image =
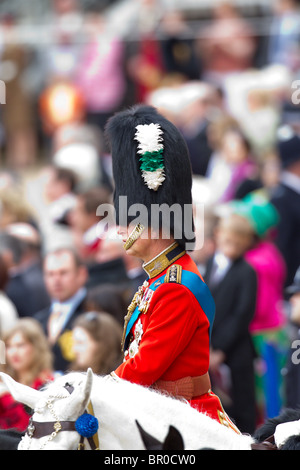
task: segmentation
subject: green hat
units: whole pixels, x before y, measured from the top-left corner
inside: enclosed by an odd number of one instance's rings
[[[248,194],[242,201],[232,201],[231,206],[233,213],[245,217],[255,232],[260,238],[264,238],[269,230],[277,225],[279,221],[279,215],[275,207],[269,202],[264,194],[259,191]]]

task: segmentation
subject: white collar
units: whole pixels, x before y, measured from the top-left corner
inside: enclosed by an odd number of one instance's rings
[[[217,251],[215,254],[214,258],[214,262],[218,267],[221,271],[225,271],[229,269],[232,264],[232,260],[231,260],[222,253],[223,252]]]
[[[72,307],[76,306],[77,307],[83,299],[85,297],[86,293],[87,292],[85,287],[82,287],[69,299],[63,302],[60,302],[56,300],[53,301],[52,306],[53,309],[62,309],[66,314]]]

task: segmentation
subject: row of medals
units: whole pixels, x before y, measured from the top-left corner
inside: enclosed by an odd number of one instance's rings
[[[147,289],[149,285],[149,281],[144,281],[143,285],[139,287],[132,300],[128,308],[128,312],[125,318],[125,330],[128,323],[131,317],[137,306],[140,313],[146,314],[149,305],[149,301],[144,300]],[[143,334],[143,328],[142,323],[140,317],[136,324],[134,334],[134,338],[131,342],[128,349],[124,353],[124,360],[126,360],[127,354],[131,358],[135,356],[139,349],[139,345]]]

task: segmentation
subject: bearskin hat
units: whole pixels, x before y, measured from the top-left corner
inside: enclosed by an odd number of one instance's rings
[[[108,121],[105,132],[112,155],[113,175],[115,187],[114,198],[117,225],[126,225],[120,221],[126,216],[127,225],[138,217],[142,224],[153,228],[154,220],[165,233],[169,232],[181,246],[191,249],[195,239],[192,209],[192,173],[189,154],[184,138],[174,124],[158,113],[154,107],[145,105],[138,105],[116,114]],[[124,206],[122,196],[126,196],[127,206],[127,214],[124,214]],[[148,209],[146,214],[144,208]]]

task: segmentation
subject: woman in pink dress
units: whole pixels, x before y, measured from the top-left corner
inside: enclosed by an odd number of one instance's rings
[[[249,223],[249,228],[253,233],[253,243],[245,255],[245,259],[256,271],[258,285],[255,315],[250,325],[250,330],[257,355],[256,368],[256,383],[258,414],[259,422],[278,415],[284,401],[282,371],[285,365],[287,347],[286,320],[284,309],[284,299],[283,295],[286,272],[285,263],[280,252],[272,241],[271,233],[278,223],[279,217],[274,206],[258,193],[246,197],[243,201],[236,201],[232,204],[234,212],[244,218]]]

